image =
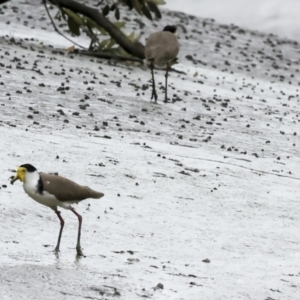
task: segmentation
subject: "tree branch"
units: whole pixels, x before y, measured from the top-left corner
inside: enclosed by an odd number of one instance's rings
[[[141,59],[145,59],[144,50],[144,46],[139,42],[134,42],[130,41],[124,33],[112,23],[101,13],[96,9],[77,2],[72,0],[48,0],[54,5],[60,6],[66,8],[90,18],[109,33],[112,38],[128,53]]]
[[[3,4],[11,0],[0,0],[0,4]]]
[[[131,57],[125,56],[116,55],[109,53],[98,52],[92,51],[78,50],[78,54],[87,55],[85,56],[90,56],[98,58],[111,59],[115,60],[128,61],[138,62],[142,64],[143,64],[143,60],[139,58],[135,57]],[[76,54],[77,52],[75,51],[74,53]]]
[[[46,1],[48,0],[43,0],[43,5],[44,3],[45,8],[50,19],[55,31],[59,34],[63,36],[66,39],[79,47],[83,49],[87,49],[86,48],[77,43],[73,41],[69,38],[59,31],[55,24],[51,15],[46,4]]]

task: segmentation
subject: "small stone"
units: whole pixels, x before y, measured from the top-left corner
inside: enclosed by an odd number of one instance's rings
[[[160,283],[159,282],[156,286],[155,288],[154,286],[154,290],[164,289],[164,285]]]

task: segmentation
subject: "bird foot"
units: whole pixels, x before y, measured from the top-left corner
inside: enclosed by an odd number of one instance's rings
[[[152,91],[151,100],[154,98],[155,102],[157,102],[157,98],[158,98],[156,91],[157,90],[154,90]]]
[[[79,257],[84,256],[84,255],[80,246],[77,246],[76,248],[78,258]]]

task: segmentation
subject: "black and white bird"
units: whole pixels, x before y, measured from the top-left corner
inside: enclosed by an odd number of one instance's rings
[[[104,194],[93,190],[86,186],[82,186],[66,178],[57,175],[44,173],[39,173],[35,167],[30,164],[23,164],[18,168],[17,173],[11,181],[11,185],[17,180],[22,181],[24,190],[32,199],[52,209],[58,217],[60,221],[60,229],[57,244],[55,248],[55,252],[59,252],[61,237],[64,225],[64,221],[58,208],[59,207],[71,210],[77,217],[79,222],[77,242],[76,248],[78,257],[83,255],[80,243],[82,220],[82,216],[76,212],[72,205],[86,199],[91,198],[98,199],[104,196]]]
[[[175,35],[177,27],[168,25],[162,31],[151,34],[147,40],[145,50],[146,64],[151,67],[152,81],[152,94],[151,99],[154,99],[157,103],[157,94],[155,86],[154,73],[154,67],[162,68],[166,68],[165,81],[165,102],[167,102],[167,95],[168,75],[170,67],[170,63],[175,60],[179,52],[179,44],[176,36]]]

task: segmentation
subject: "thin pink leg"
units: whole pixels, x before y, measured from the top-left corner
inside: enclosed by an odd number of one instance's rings
[[[59,250],[61,238],[62,233],[64,226],[65,223],[62,217],[61,216],[60,210],[59,212],[56,208],[55,210],[54,210],[60,221],[60,225],[61,225],[59,234],[57,244],[55,248],[55,252],[59,252]]]
[[[169,64],[168,62],[166,67],[165,82],[165,101],[163,102],[168,102],[167,94],[168,82],[169,65]]]
[[[69,209],[78,217],[79,224],[78,231],[77,246],[76,245],[77,255],[79,256],[83,256],[83,251],[82,253],[80,242],[81,232],[82,220],[82,216],[76,212],[74,208]]]
[[[157,102],[157,98],[158,98],[155,85],[154,72],[154,66],[152,61],[150,67],[151,68],[152,80],[152,90],[151,101],[154,97],[155,102]]]

